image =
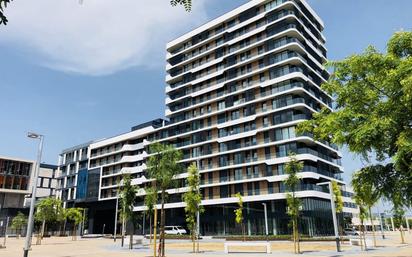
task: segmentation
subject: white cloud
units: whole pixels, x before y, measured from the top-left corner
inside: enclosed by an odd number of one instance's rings
[[[144,66],[149,67],[164,65],[165,51],[165,44],[189,29],[203,23],[207,17],[205,9],[205,0],[194,1],[194,7],[191,13],[185,12],[183,7],[172,7],[169,0],[83,0],[83,4],[79,4],[79,0],[24,0],[20,1],[13,1],[6,10],[9,21],[8,25],[0,28],[0,44],[7,44],[20,45],[27,54],[36,56],[35,60],[42,65],[58,70],[91,75],[97,75],[108,74],[134,66]]]

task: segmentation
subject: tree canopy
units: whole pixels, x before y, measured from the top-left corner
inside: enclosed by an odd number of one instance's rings
[[[191,11],[192,7],[192,0],[171,0],[170,2],[172,6],[180,5],[184,6],[185,10],[187,11]]]
[[[26,225],[27,225],[27,216],[20,212],[18,212],[18,213],[13,219],[11,223],[11,226],[13,229],[20,230]]]
[[[404,193],[396,198],[403,204],[411,204],[412,200],[412,48],[412,32],[396,32],[388,42],[386,53],[382,53],[372,46],[368,47],[363,53],[352,55],[342,60],[328,63],[328,67],[332,68],[332,73],[328,82],[323,84],[322,88],[336,100],[336,110],[332,112],[325,108],[313,115],[313,119],[299,124],[298,132],[311,132],[317,140],[328,140],[340,145],[347,145],[349,150],[359,155],[367,161],[371,161],[371,156],[376,156],[377,161],[381,162],[385,161],[386,165],[370,166],[370,168],[361,170],[361,173],[368,172],[368,177],[382,178],[382,180],[374,179],[375,185],[386,197],[393,199],[394,188]]]
[[[37,211],[35,215],[35,219],[38,221],[45,221],[46,223],[58,221],[61,219],[61,213],[64,211],[61,200],[51,197],[47,198],[45,198],[40,201],[37,205]]]
[[[0,0],[0,25],[2,24],[7,25],[8,20],[6,16],[4,14],[4,10],[7,6],[8,2],[9,4],[11,0]]]

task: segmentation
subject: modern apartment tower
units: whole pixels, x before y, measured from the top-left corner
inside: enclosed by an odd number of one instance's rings
[[[184,153],[184,163],[199,162],[202,176],[202,191],[206,210],[201,227],[203,234],[237,233],[233,215],[237,200],[233,195],[237,192],[242,192],[246,208],[247,233],[262,233],[264,228],[263,202],[267,204],[270,218],[269,226],[272,233],[277,234],[288,233],[288,218],[286,212],[285,177],[284,170],[290,152],[296,153],[298,159],[304,161],[303,181],[298,193],[303,202],[302,229],[304,234],[331,234],[331,221],[329,197],[317,183],[334,179],[341,181],[340,174],[343,170],[340,164],[340,154],[335,146],[324,142],[315,141],[310,135],[296,135],[295,130],[297,123],[311,118],[312,114],[324,108],[331,109],[332,98],[319,87],[328,79],[328,73],[322,65],[326,60],[325,39],[322,34],[323,24],[321,20],[304,0],[253,0],[207,23],[167,44],[166,116],[171,122],[156,134],[150,141],[158,140],[173,144]],[[177,206],[173,202],[170,207]]]
[[[308,235],[333,235],[332,218],[328,190],[317,183],[334,180],[344,186],[340,175],[343,171],[340,161],[341,155],[335,145],[314,140],[310,134],[298,135],[295,130],[297,124],[311,118],[312,114],[324,108],[332,109],[332,98],[320,88],[321,83],[327,81],[329,74],[322,65],[326,60],[325,39],[322,34],[323,24],[321,20],[304,0],[252,0],[180,37],[167,44],[166,87],[166,120],[158,119],[133,127],[129,132],[65,150],[61,156],[60,196],[69,207],[75,205],[89,208],[89,232],[100,233],[103,226],[112,232],[115,204],[122,174],[131,174],[133,183],[141,187],[134,210],[144,212],[144,188],[151,183],[147,175],[146,160],[150,156],[149,147],[154,141],[172,145],[183,152],[182,164],[186,168],[193,162],[198,164],[201,176],[202,205],[206,208],[201,218],[200,230],[203,235],[219,235],[238,234],[242,231],[234,222],[234,210],[238,204],[235,195],[238,191],[244,196],[246,229],[249,234],[264,234],[264,215],[262,202],[267,205],[270,234],[290,234],[286,210],[285,165],[290,159],[288,155],[292,152],[304,163],[302,182],[297,193],[303,202],[301,232]],[[186,189],[186,169],[176,177],[178,187],[168,190],[167,225],[185,225],[184,205],[182,196]],[[343,187],[345,205],[342,216],[351,215],[356,207]]]

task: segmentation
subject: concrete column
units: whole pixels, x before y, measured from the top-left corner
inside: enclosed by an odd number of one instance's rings
[[[277,230],[277,226],[276,219],[274,217],[273,213],[275,212],[274,201],[271,201],[271,208],[272,218],[273,216],[272,221],[272,223],[273,235],[277,235],[278,234]]]
[[[250,212],[249,203],[247,203],[247,215],[248,213],[247,217],[248,215],[247,224],[248,234],[250,237],[251,233],[251,224],[249,216],[250,218]]]

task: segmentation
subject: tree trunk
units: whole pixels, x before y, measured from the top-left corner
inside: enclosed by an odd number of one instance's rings
[[[361,232],[359,233],[362,233],[362,239],[364,244],[364,248],[366,252],[367,250],[366,238],[365,233],[365,227],[362,219],[361,224]]]
[[[149,237],[150,235],[149,243],[152,244],[152,219],[150,215],[149,216]]]
[[[72,241],[76,241],[77,239],[76,224],[73,224],[72,233]]]
[[[126,227],[124,218],[122,218],[122,230],[121,243],[121,247],[124,247],[124,243],[125,231]]]
[[[45,220],[43,220],[41,230],[41,240],[42,240],[44,236],[45,226]]]
[[[130,237],[129,248],[130,250],[133,249],[133,239],[134,229],[134,225],[132,221],[132,228],[130,233]]]
[[[362,236],[361,231],[361,227],[362,226],[358,225],[359,236],[359,240],[361,249],[362,251],[364,247],[363,246]]]
[[[195,229],[195,225],[192,225],[191,231],[192,231],[191,235],[192,241],[193,253],[195,253],[195,233],[196,235]]]
[[[371,223],[372,229],[373,238],[374,242],[374,247],[377,247],[375,232],[375,228],[374,226],[372,214],[370,205],[369,207],[369,215]]]
[[[242,227],[243,242],[244,241],[246,241],[245,236],[245,224],[243,220],[241,225]]]
[[[405,244],[405,240],[403,232],[403,227],[404,226],[400,225],[399,229],[401,237],[401,244]],[[402,223],[402,220],[401,221]]]
[[[297,250],[298,255],[300,252],[300,240],[299,236],[298,223],[298,219],[296,219],[296,225],[295,223],[296,229],[296,234]]]
[[[292,234],[294,247],[294,251],[295,255],[297,253],[296,238],[295,222],[295,221],[293,218],[292,225]]]
[[[164,208],[165,196],[165,190],[162,190],[161,201],[161,237],[161,242],[160,244],[161,248],[160,253],[160,257],[165,257],[165,212]]]
[[[66,222],[67,222],[65,219],[63,226],[63,234],[65,237],[66,233]]]

